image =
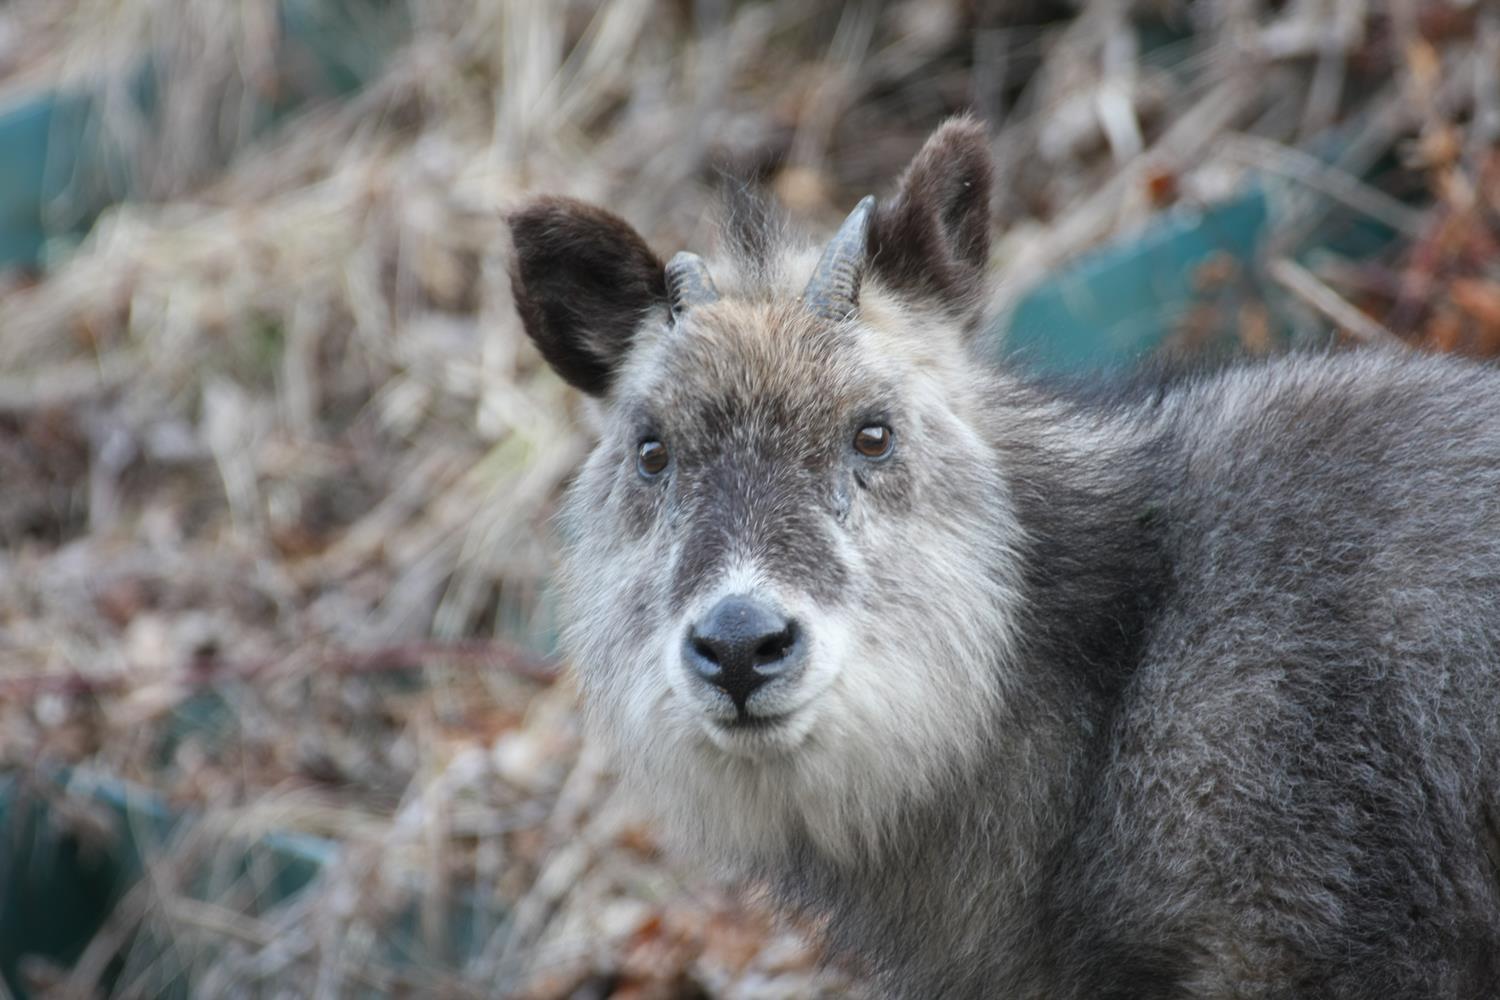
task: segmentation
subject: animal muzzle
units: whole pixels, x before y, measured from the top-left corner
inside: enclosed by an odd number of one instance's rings
[[[704,683],[723,692],[731,699],[741,716],[750,715],[746,705],[757,690],[777,679],[792,679],[801,671],[806,659],[807,643],[800,625],[762,601],[749,596],[737,594],[725,597],[689,628],[685,638],[684,659],[693,675]]]

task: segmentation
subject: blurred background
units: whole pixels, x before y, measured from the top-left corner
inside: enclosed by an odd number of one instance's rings
[[[1500,350],[1500,10],[1458,0],[1107,0],[902,0],[856,3],[794,0],[7,0],[0,16],[0,997],[205,996],[808,997],[853,995],[858,985],[819,964],[815,929],[777,921],[675,867],[581,737],[548,602],[554,502],[585,448],[572,393],[540,364],[513,315],[503,214],[532,192],[566,193],[612,206],[667,253],[713,247],[715,191],[725,175],[761,182],[814,232],[831,227],[861,194],[884,193],[931,128],[966,108],[988,120],[999,165],[991,352],[1026,368],[1103,377],[1157,351],[1215,359],[1336,342],[1492,356]]]

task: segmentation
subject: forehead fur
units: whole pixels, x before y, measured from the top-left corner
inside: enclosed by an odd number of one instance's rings
[[[648,324],[637,338],[620,383],[619,401],[632,408],[648,400],[663,412],[708,394],[767,406],[795,399],[823,403],[823,411],[846,403],[878,404],[911,381],[952,376],[971,367],[963,334],[944,311],[928,308],[888,288],[876,277],[864,285],[857,319],[841,325],[813,315],[800,300],[801,291],[817,262],[817,247],[784,249],[775,260],[754,261],[753,270],[743,270],[744,261],[721,257],[712,264],[714,277],[726,294],[719,302],[695,308],[677,324]]]
[[[858,361],[857,343],[853,329],[831,325],[812,316],[796,302],[743,303],[730,300],[702,308],[664,335],[657,360],[657,393],[668,403],[683,395],[700,395],[705,392],[769,406],[780,400],[839,398],[870,379]]]

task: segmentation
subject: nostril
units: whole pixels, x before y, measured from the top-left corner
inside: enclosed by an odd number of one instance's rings
[[[770,664],[783,659],[795,644],[797,639],[796,624],[789,624],[784,630],[767,638],[758,645],[755,651],[755,660],[758,665]]]
[[[691,642],[693,650],[699,657],[716,666],[720,664],[720,660],[716,650],[711,643],[700,637],[694,636]]]

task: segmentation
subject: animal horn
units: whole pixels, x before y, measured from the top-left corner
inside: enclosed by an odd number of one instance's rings
[[[816,315],[835,321],[845,320],[857,311],[860,289],[867,260],[868,229],[875,203],[874,196],[866,196],[856,205],[827,246],[801,298]]]
[[[712,303],[721,298],[702,258],[695,254],[687,252],[679,252],[672,257],[665,269],[665,279],[673,314],[678,314],[692,307]]]

